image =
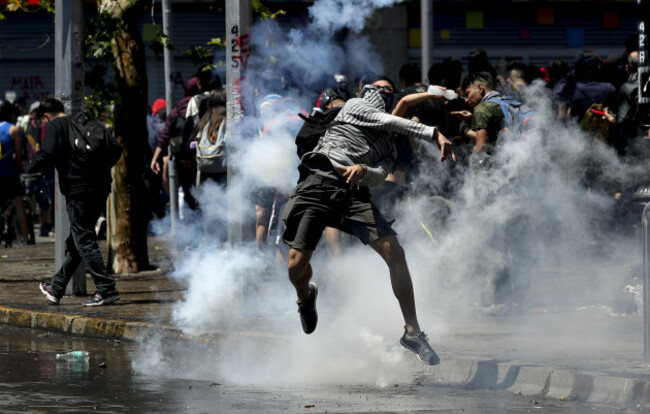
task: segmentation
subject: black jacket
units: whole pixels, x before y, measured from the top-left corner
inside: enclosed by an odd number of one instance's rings
[[[120,157],[122,153],[122,147],[112,136],[112,134],[108,133],[108,147],[106,151],[106,156],[102,158],[105,162],[90,166],[84,166],[77,160],[71,157],[70,130],[70,119],[67,115],[53,119],[45,127],[41,151],[27,166],[27,172],[36,172],[43,171],[50,167],[54,167],[58,171],[59,181],[59,188],[64,196],[88,192],[93,192],[106,194],[110,193],[111,177],[110,170]]]

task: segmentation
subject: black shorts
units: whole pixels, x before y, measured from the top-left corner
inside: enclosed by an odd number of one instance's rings
[[[0,200],[11,200],[19,196],[24,195],[24,189],[19,177],[19,175],[12,175],[8,176],[4,176],[0,177]]]
[[[268,210],[271,210],[273,204],[276,190],[272,187],[261,187],[254,190],[251,195],[252,200],[256,206],[260,206]]]
[[[293,248],[303,250],[315,250],[317,245],[326,226],[337,228],[347,233],[357,236],[366,245],[384,237],[396,235],[395,232],[370,200],[370,194],[367,188],[356,190],[349,189],[346,183],[312,173],[296,186],[284,210],[283,221],[286,227],[283,237],[284,242]]]

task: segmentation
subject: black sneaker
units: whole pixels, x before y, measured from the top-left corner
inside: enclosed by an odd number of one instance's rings
[[[417,355],[419,359],[429,365],[435,365],[439,364],[440,360],[438,356],[429,344],[426,336],[423,331],[414,337],[407,335],[406,331],[399,341],[403,346]]]
[[[298,310],[303,330],[307,334],[311,334],[316,328],[318,317],[315,304],[318,293],[318,288],[316,284],[312,282],[309,283],[310,293],[308,299],[303,302],[297,302],[298,306]]]
[[[51,284],[46,282],[39,283],[39,287],[41,291],[47,299],[47,300],[53,304],[58,305],[60,300],[59,298],[55,296],[54,292],[53,292]]]
[[[108,305],[115,302],[120,299],[119,292],[115,291],[106,293],[103,295],[97,292],[92,296],[90,300],[83,302],[83,306],[101,306]]]

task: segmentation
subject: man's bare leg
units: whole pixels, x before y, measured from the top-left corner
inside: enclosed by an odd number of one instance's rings
[[[391,282],[394,293],[400,305],[405,322],[405,333],[400,339],[400,343],[406,348],[414,353],[424,362],[430,365],[437,365],[440,361],[438,356],[429,344],[425,334],[420,329],[416,314],[413,287],[412,282],[406,261],[404,251],[395,236],[389,236],[380,239],[370,244],[372,248],[378,252],[387,263],[390,271]]]
[[[306,300],[310,296],[309,282],[313,274],[310,262],[313,252],[309,250],[302,250],[291,248],[289,253],[288,266],[288,272],[290,280],[296,290],[297,296],[300,301]]]
[[[326,227],[324,232],[328,246],[330,250],[331,255],[335,257],[340,257],[342,254],[341,244],[340,241],[341,237],[341,233],[339,229],[331,227]]]
[[[415,303],[413,286],[404,251],[399,242],[395,236],[388,236],[375,241],[369,245],[380,254],[387,264],[389,268],[392,288],[393,292],[399,303],[405,322],[406,330],[409,335],[417,335],[420,331],[420,327],[417,318]]]
[[[16,220],[18,224],[20,232],[20,238],[21,242],[25,243],[29,243],[29,231],[27,217],[23,199],[22,196],[16,196],[12,201],[16,214]]]
[[[270,216],[270,210],[267,208],[259,205],[255,205],[256,215],[256,226],[255,228],[256,244],[258,251],[262,250],[267,244],[268,228]]]
[[[307,334],[311,334],[316,329],[318,318],[316,307],[316,300],[318,292],[318,288],[316,284],[310,282],[312,274],[312,269],[309,263],[313,252],[309,250],[302,250],[291,248],[289,255],[289,263],[288,267],[289,273],[289,277],[296,290],[298,298],[297,304],[303,331]]]

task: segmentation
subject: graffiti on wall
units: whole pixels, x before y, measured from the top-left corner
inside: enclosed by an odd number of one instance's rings
[[[27,102],[43,100],[52,95],[51,88],[46,87],[39,74],[34,75],[16,76],[11,77],[11,84],[8,89],[13,91],[16,93],[16,97],[24,97]]]

